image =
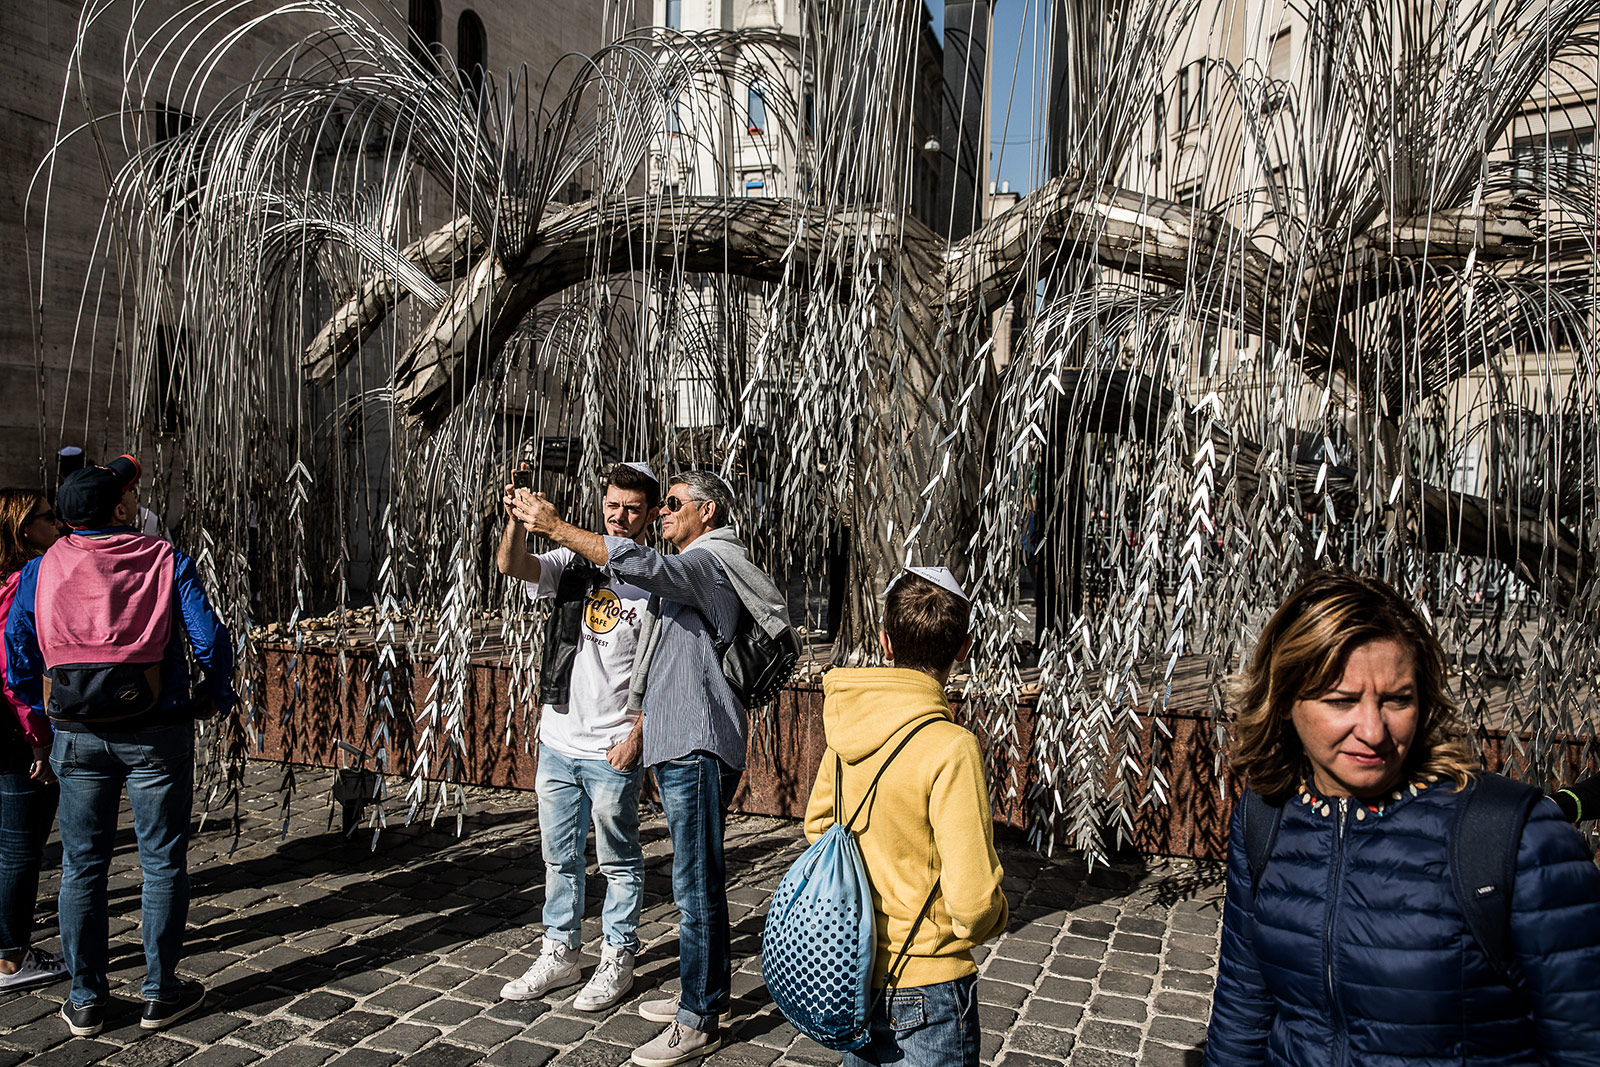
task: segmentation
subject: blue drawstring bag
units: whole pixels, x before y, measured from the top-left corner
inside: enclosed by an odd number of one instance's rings
[[[843,1052],[861,1047],[870,1039],[870,1019],[877,1002],[870,996],[876,940],[871,884],[852,827],[873,797],[882,773],[917,732],[936,719],[924,719],[902,739],[878,771],[858,807],[846,824],[836,822],[794,862],[776,889],[766,918],[761,967],[769,993],[782,1013],[799,1031],[827,1048]],[[936,882],[896,959],[885,988],[892,986],[916,931],[932,903],[937,887]],[[836,755],[835,818],[840,810],[842,763]]]

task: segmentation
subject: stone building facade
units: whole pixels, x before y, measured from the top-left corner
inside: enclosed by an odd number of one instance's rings
[[[64,445],[82,445],[94,459],[114,455],[125,448],[122,354],[115,333],[117,293],[103,256],[107,173],[124,161],[134,131],[114,122],[88,120],[117,112],[127,83],[124,72],[131,3],[108,4],[92,26],[79,25],[85,5],[70,0],[0,3],[0,132],[7,149],[0,157],[0,244],[0,293],[8,310],[0,325],[0,484],[32,485],[53,480],[55,452]],[[526,83],[537,87],[568,53],[592,53],[605,42],[604,5],[587,0],[398,0],[403,10],[374,4],[360,10],[398,36],[414,28],[422,46],[448,56],[475,82],[525,70]],[[224,74],[207,87],[207,100],[214,101],[249,77],[253,63],[270,61],[318,26],[310,15],[262,19],[231,54]],[[179,0],[152,0],[141,5],[141,33],[155,34],[167,19],[193,17]],[[188,119],[183,109],[155,100],[143,136]],[[277,5],[267,2],[242,7],[240,20],[264,15]],[[83,51],[72,83],[66,75],[81,33]],[[52,158],[58,128],[73,132]]]

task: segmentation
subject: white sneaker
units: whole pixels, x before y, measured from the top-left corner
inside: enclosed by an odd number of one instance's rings
[[[49,984],[69,977],[70,971],[61,958],[37,949],[30,949],[25,956],[18,971],[8,975],[0,975],[0,992],[21,990]]]
[[[578,962],[579,954],[577,950],[545,937],[539,957],[522,976],[504,985],[499,993],[502,999],[519,1001],[536,999],[553,990],[574,984],[581,978]]]
[[[600,964],[575,1000],[573,1005],[578,1011],[597,1012],[612,1008],[632,989],[634,978],[634,953],[607,943],[602,946]]]

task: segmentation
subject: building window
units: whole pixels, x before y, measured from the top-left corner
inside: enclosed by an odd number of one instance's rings
[[[1570,272],[1563,271],[1550,276],[1544,294],[1522,304],[1511,318],[1512,342],[1516,351],[1523,353],[1542,353],[1587,350],[1592,334],[1591,315],[1592,302],[1587,275],[1580,271]]]
[[[1592,186],[1595,180],[1595,128],[1536,134],[1516,138],[1512,147],[1513,172],[1518,192],[1539,193],[1546,189],[1579,189]]]
[[[486,33],[481,20],[471,9],[463,10],[458,20],[457,49],[457,61],[461,72],[476,96],[483,97],[487,72]]]
[[[763,174],[759,171],[747,171],[742,174],[743,182],[744,196],[748,198],[761,198],[766,196]]]
[[[667,28],[675,30],[682,30],[682,0],[665,0],[665,14],[664,23]]]
[[[1271,78],[1280,81],[1289,79],[1292,65],[1292,28],[1286,28],[1277,33],[1271,40],[1269,48],[1268,73]]]
[[[183,176],[181,180],[175,179],[163,185],[160,192],[164,208],[169,212],[181,204],[186,216],[199,207],[199,190],[206,184],[210,166],[203,162],[203,154],[191,147],[178,158],[182,164]],[[196,117],[178,108],[158,105],[149,114],[153,121],[154,142],[166,142],[192,129]]]
[[[418,63],[432,69],[438,69],[438,52],[441,42],[441,16],[439,0],[409,0],[408,13],[408,26],[410,31],[409,52]]]
[[[1202,59],[1183,66],[1178,73],[1177,127],[1180,131],[1198,127],[1204,123],[1206,115],[1206,60]]]
[[[1166,99],[1164,93],[1158,92],[1155,96],[1153,110],[1153,133],[1150,152],[1147,157],[1147,163],[1152,168],[1159,168],[1162,162],[1167,120]]]
[[[154,118],[155,136],[157,141],[165,141],[184,133],[194,125],[195,120],[194,116],[180,109],[167,106],[160,106],[154,109]]]
[[[750,82],[747,107],[747,130],[752,136],[766,133],[767,120],[764,83],[758,80]]]
[[[1195,179],[1177,186],[1174,192],[1174,200],[1178,203],[1193,210],[1201,207],[1204,196],[1204,184],[1202,179]]]
[[[811,91],[806,91],[803,98],[804,118],[804,133],[807,138],[815,138],[815,97]]]

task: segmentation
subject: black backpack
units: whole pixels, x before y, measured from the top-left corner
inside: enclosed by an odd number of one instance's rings
[[[1515,962],[1509,955],[1509,927],[1512,890],[1521,835],[1529,813],[1544,793],[1534,787],[1497,774],[1481,774],[1457,806],[1447,846],[1453,891],[1471,932],[1497,973],[1513,989],[1522,989],[1524,982]],[[1241,799],[1244,841],[1251,886],[1254,891],[1269,860],[1283,815],[1283,803],[1274,804],[1247,787]]]
[[[730,582],[739,598],[740,608],[734,633],[725,642],[707,614],[696,609],[712,642],[724,677],[735,697],[745,709],[752,709],[770,702],[795,673],[801,652],[801,645],[797,631],[785,620],[783,629],[775,635],[769,634],[755,620],[736,584]],[[726,573],[727,564],[713,548],[712,554]],[[767,577],[771,594],[781,600],[781,593]]]
[[[776,636],[769,635],[756,623],[748,610],[741,608],[739,625],[730,641],[714,642],[723,675],[737,699],[745,708],[754,708],[770,702],[795,673],[801,651],[799,636],[793,627],[788,625]]]

